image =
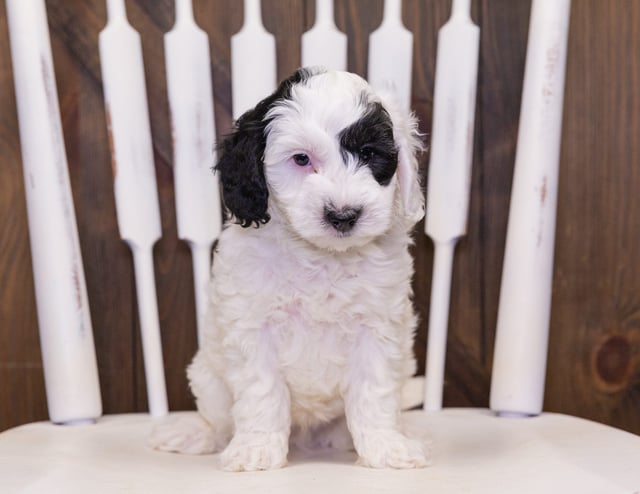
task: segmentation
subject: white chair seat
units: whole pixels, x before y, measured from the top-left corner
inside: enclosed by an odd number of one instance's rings
[[[105,416],[96,425],[58,426],[43,422],[22,426],[0,434],[0,493],[11,493],[177,493],[333,493],[385,492],[412,493],[561,493],[630,494],[640,492],[640,437],[596,423],[563,415],[546,413],[534,418],[520,419],[498,418],[486,409],[446,409],[436,413],[413,411],[404,413],[407,431],[431,436],[434,452],[433,465],[427,469],[403,471],[369,469],[355,465],[355,453],[331,451],[290,451],[288,467],[280,470],[250,473],[228,473],[219,470],[217,456],[189,456],[158,452],[147,447],[146,440],[154,419],[142,414]]]

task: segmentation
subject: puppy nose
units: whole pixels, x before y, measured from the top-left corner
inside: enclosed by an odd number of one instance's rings
[[[337,232],[345,233],[351,230],[355,225],[361,214],[361,209],[355,208],[345,208],[338,210],[326,207],[325,210],[325,219]]]

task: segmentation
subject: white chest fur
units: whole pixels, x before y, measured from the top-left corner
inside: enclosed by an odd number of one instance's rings
[[[281,230],[265,226],[258,229],[243,229],[233,225],[223,232],[214,261],[212,293],[213,326],[209,336],[215,339],[216,359],[222,359],[225,367],[241,364],[235,359],[251,359],[253,345],[268,345],[279,371],[286,381],[290,392],[293,415],[311,414],[322,422],[341,413],[341,388],[349,371],[349,363],[362,333],[374,333],[402,356],[401,373],[406,377],[412,373],[414,366],[411,350],[411,343],[415,322],[410,297],[412,262],[407,250],[407,235],[391,235],[354,252],[330,253],[310,246],[305,241],[280,238]]]

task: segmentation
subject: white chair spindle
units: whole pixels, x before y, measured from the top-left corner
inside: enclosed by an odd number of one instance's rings
[[[99,46],[108,130],[110,135],[117,217],[120,234],[133,253],[147,390],[150,413],[154,416],[164,416],[168,410],[153,263],[153,246],[161,236],[161,226],[147,100],[140,36],[127,21],[124,0],[107,0],[108,22],[99,37]]]
[[[427,353],[424,409],[432,411],[441,410],[442,402],[450,291],[454,251],[458,239],[466,234],[470,192],[478,60],[480,30],[470,19],[470,0],[453,0],[451,19],[439,30],[433,116],[425,231],[434,241],[434,264],[432,282]]]
[[[20,133],[32,261],[36,295],[38,320],[49,416],[52,422],[69,424],[91,421],[102,415],[102,407],[91,320],[64,143],[44,0],[6,0]]]
[[[535,415],[541,413],[543,401],[551,300],[559,161],[566,57],[570,7],[570,0],[534,0],[532,4],[516,156],[502,277],[495,344],[490,403],[491,409],[503,415]]]
[[[397,94],[400,102],[408,110],[411,106],[412,62],[413,52],[413,34],[402,23],[402,0],[385,0],[383,18],[381,25],[369,37],[368,80],[375,88],[393,88]]]
[[[260,0],[244,0],[244,24],[241,30],[231,37],[232,110],[234,120],[238,119],[244,112],[250,109],[276,89],[276,49],[274,36],[266,31],[262,24],[261,5]]]
[[[167,85],[172,126],[176,211],[179,238],[187,242],[191,248],[198,331],[198,343],[202,342],[203,323],[207,305],[206,289],[210,273],[211,251],[213,243],[221,231],[222,221],[218,181],[213,172],[215,161],[215,129],[208,35],[196,25],[193,15],[191,0],[176,0],[176,24],[164,37]]]
[[[347,66],[347,35],[339,31],[334,22],[334,0],[316,0],[316,18],[313,27],[302,35],[302,66],[323,66],[330,69],[341,70],[346,70]]]

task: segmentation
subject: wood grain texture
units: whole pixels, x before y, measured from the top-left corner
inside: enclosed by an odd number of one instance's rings
[[[550,349],[547,379],[550,384],[545,396],[548,409],[564,410],[640,432],[640,235],[640,167],[640,60],[631,54],[640,51],[640,3],[632,1],[601,2],[591,0],[574,4],[569,51],[564,122],[564,139],[561,160],[554,303],[552,310],[551,338],[555,345]]]
[[[545,409],[591,418],[640,434],[640,200],[636,191],[640,189],[640,59],[631,55],[640,52],[640,1],[576,0],[573,4],[568,57],[550,346]],[[103,0],[47,0],[56,77],[91,309],[105,412],[145,411],[146,398],[131,256],[117,231],[98,53],[98,34],[107,22]],[[457,247],[454,267],[444,406],[487,406],[493,346],[526,51],[530,0],[473,0],[472,17],[481,29],[481,42],[475,144],[468,234]],[[23,182],[4,0],[0,0],[0,349],[0,429],[47,417],[38,338]],[[155,267],[169,401],[172,410],[193,408],[184,370],[197,346],[190,252],[177,238],[173,188],[172,155],[162,37],[175,22],[172,0],[127,0],[129,20],[142,38],[163,234],[155,249]],[[451,0],[404,0],[403,22],[414,34],[413,106],[427,142],[431,127],[437,31],[450,15]],[[217,132],[221,137],[231,130],[230,37],[242,27],[242,3],[234,0],[194,0],[194,14],[199,25],[209,34]],[[279,78],[286,77],[300,62],[300,35],[314,23],[314,0],[263,0],[263,21],[276,38]],[[367,72],[368,35],[381,23],[383,0],[335,0],[336,25],[349,35],[348,68],[362,76]],[[422,320],[417,336],[416,355],[423,371],[433,248],[420,223],[416,229],[414,301]],[[425,174],[429,155],[420,157]]]

